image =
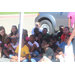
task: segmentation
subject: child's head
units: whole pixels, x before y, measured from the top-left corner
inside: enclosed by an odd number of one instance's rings
[[[66,35],[64,42],[67,43],[69,39],[70,35]]]
[[[44,35],[47,34],[47,28],[43,28],[43,33]]]
[[[34,32],[36,36],[39,32],[39,29],[37,28],[36,29],[35,27]]]
[[[2,35],[0,35],[0,42],[2,39]]]
[[[64,32],[65,35],[69,35],[67,34],[71,31],[69,31],[69,27],[65,27],[63,32]]]
[[[9,37],[8,36],[6,40],[6,44],[12,43],[11,42],[11,38]]]
[[[44,48],[49,47],[50,41],[48,38],[44,38],[42,42],[41,47]]]
[[[56,36],[55,37],[54,35],[53,40],[55,44],[58,40],[58,37]]]
[[[62,26],[61,24],[59,27],[60,32],[63,32],[64,28],[63,24]]]
[[[17,38],[15,37],[11,37],[11,41],[12,43],[16,43],[17,42]]]
[[[53,43],[53,35],[50,35],[48,38],[50,39],[51,43]]]
[[[42,35],[41,32],[38,36],[38,39],[42,39]]]
[[[29,40],[29,41],[34,42],[35,40],[35,36],[34,35],[30,35]]]
[[[25,36],[23,37],[28,36],[28,31],[25,29],[23,29],[23,36]]]

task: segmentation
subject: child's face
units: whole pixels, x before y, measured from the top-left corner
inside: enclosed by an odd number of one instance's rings
[[[34,41],[34,39],[31,35],[29,39],[30,41]]]
[[[60,30],[62,33],[64,29],[64,27],[61,27]]]
[[[12,38],[12,43],[15,43],[17,39],[16,38]]]
[[[41,46],[43,48],[45,48],[49,46],[49,44],[47,44],[47,42],[43,40]]]
[[[46,34],[47,33],[46,29],[43,29],[43,34]]]
[[[38,38],[40,38],[38,39],[42,38],[42,34],[39,34]]]
[[[12,29],[12,33],[13,32],[17,31],[15,27],[13,25]]]
[[[8,38],[7,37],[6,43],[10,43],[10,39]]]
[[[66,28],[64,28],[64,34],[68,34],[69,32],[70,31]]]
[[[25,30],[23,30],[23,35],[26,35],[27,34]]]

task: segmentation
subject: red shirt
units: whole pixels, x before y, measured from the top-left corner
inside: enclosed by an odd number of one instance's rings
[[[63,40],[64,42],[66,35],[63,33],[61,36],[61,40]],[[68,35],[71,35],[71,33],[68,33]]]

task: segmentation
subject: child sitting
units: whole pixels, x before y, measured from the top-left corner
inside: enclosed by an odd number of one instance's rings
[[[69,39],[70,35],[66,35],[64,42],[62,42],[56,50],[55,55],[57,59],[60,59],[60,56],[61,54],[64,59],[65,46],[66,46]],[[71,42],[70,44],[72,44]]]
[[[9,48],[8,44],[9,46],[11,43],[11,38],[9,36],[6,40],[6,44],[5,42],[3,51],[6,56],[9,57],[8,53],[9,54],[10,53]]]
[[[57,35],[56,37],[55,35],[53,38],[55,44],[58,46],[60,45],[58,39]]]
[[[41,46],[44,50],[45,52],[43,56],[43,58],[42,58],[37,62],[48,62],[50,60],[52,62],[56,61],[55,60],[55,57],[54,52],[49,46],[50,40],[48,38],[44,38],[42,43]],[[46,60],[45,61],[45,59],[46,59]]]
[[[64,27],[65,26],[61,25],[60,24],[59,28],[60,31],[57,35],[60,42],[62,40],[60,38],[63,33]]]
[[[21,50],[21,54],[20,61],[23,62],[27,62],[31,60],[31,57],[29,52],[29,48],[25,45],[26,41],[26,40],[23,36],[22,39],[22,43]],[[19,45],[18,45],[13,56],[11,53],[9,56],[11,59],[10,61],[13,61],[18,62],[18,55]]]
[[[50,42],[51,40],[49,47],[53,49],[54,53],[55,51],[56,50],[58,46],[54,43],[53,36],[51,36],[53,35],[49,36]]]
[[[13,54],[14,53],[17,46],[18,46],[17,39],[14,35],[14,37],[11,37],[11,43],[8,44],[8,41],[6,45],[5,43],[5,47],[9,48],[8,49],[8,51],[6,50],[4,50],[5,55],[8,57],[9,57],[9,54]]]
[[[39,45],[35,40],[35,36],[34,35],[30,35],[29,41],[27,45],[32,55],[35,56],[39,55]]]
[[[65,27],[62,35],[61,36],[61,43],[64,42],[66,35],[71,35],[70,30],[69,32],[69,27]]]

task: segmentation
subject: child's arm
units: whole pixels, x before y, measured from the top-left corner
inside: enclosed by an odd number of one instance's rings
[[[35,50],[39,51],[39,47],[35,46],[37,45],[35,43],[32,48],[32,51],[36,51]]]
[[[55,51],[56,53],[60,52],[58,51],[62,49],[60,48],[59,46]]]
[[[31,48],[32,49],[30,45],[28,44],[26,45],[28,46],[30,52],[31,52]]]

